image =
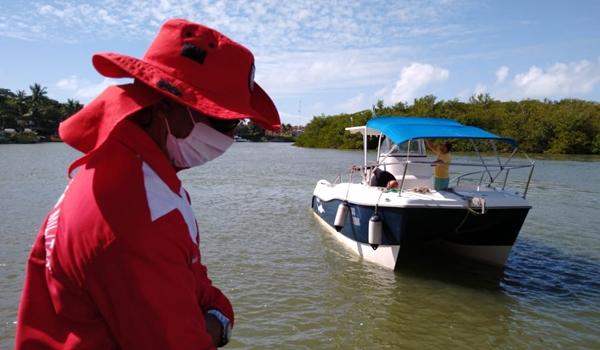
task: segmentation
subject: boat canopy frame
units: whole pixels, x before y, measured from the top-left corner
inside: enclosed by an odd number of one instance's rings
[[[518,142],[511,138],[501,137],[476,127],[466,126],[450,119],[415,117],[376,117],[369,120],[366,125],[344,128],[349,132],[363,134],[363,142],[364,164],[362,171],[363,182],[367,183],[374,168],[379,167],[382,163],[380,151],[383,136],[387,137],[396,144],[408,143],[407,148],[406,159],[394,164],[403,164],[404,168],[399,191],[402,196],[408,166],[412,163],[422,163],[433,164],[430,161],[410,160],[411,142],[421,139],[469,139],[471,144],[482,164],[464,163],[453,162],[452,165],[465,166],[483,166],[485,170],[480,170],[459,175],[456,179],[456,187],[466,177],[481,173],[479,183],[480,187],[486,174],[488,175],[489,181],[486,186],[490,188],[504,171],[505,173],[502,187],[504,191],[511,170],[526,168],[530,168],[522,197],[526,197],[532,176],[535,164],[523,151],[522,154],[528,159],[528,164],[509,165],[518,150]],[[476,140],[490,140],[498,165],[487,164],[474,141]],[[368,148],[368,140],[370,136],[378,137],[377,161],[369,165],[367,158]],[[505,162],[502,162],[496,145],[496,141],[506,142],[512,146],[512,152]],[[494,175],[489,168],[497,168],[500,170]],[[389,165],[395,163],[385,163]]]

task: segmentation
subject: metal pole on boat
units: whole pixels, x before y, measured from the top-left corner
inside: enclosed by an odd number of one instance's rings
[[[481,161],[487,173],[490,178],[490,185],[492,181],[493,182],[494,179],[491,174],[488,168],[475,143],[472,138],[470,141]]]
[[[525,199],[526,197],[532,176],[535,164],[534,161],[531,166],[531,169],[528,178],[526,186],[524,191],[523,198]]]
[[[507,168],[509,163],[512,159],[513,157],[516,153],[518,149],[519,148],[514,148],[512,152],[504,164],[501,163],[500,166],[500,170],[493,179],[492,182],[492,183],[496,181],[496,180],[502,172],[502,170],[506,169],[510,169],[511,168]],[[506,180],[508,177],[508,170],[505,178],[504,185],[506,184]]]
[[[367,165],[367,130],[368,130],[366,125],[364,128],[363,138],[364,158],[364,166],[366,169]]]
[[[404,162],[403,173],[399,191],[399,196],[401,196],[403,191],[403,187],[405,182],[405,178],[407,171],[408,166],[410,162],[409,156],[411,143],[411,142],[410,138],[408,141],[408,145],[405,163]]]
[[[509,177],[510,168],[507,168],[506,171],[504,180],[502,188],[502,190],[506,190],[505,189],[507,183],[508,175]]]
[[[499,165],[499,169],[500,169],[495,175],[492,180],[490,184],[494,183],[498,176],[502,173],[503,169],[503,165],[500,156],[500,154],[497,149],[495,140],[489,140],[494,152]]]
[[[405,176],[407,171],[408,164],[409,166],[409,161],[407,160],[406,159],[404,167],[403,174],[400,186],[399,195],[400,197],[402,194],[403,188],[405,180]]]
[[[501,161],[499,153],[496,146],[495,140],[490,140],[490,144],[491,144],[497,159],[499,166],[501,170],[499,171],[502,171],[503,166]]]

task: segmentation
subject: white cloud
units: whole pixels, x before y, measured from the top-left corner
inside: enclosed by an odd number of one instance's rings
[[[359,1],[346,2],[342,7],[337,2],[319,1],[300,1],[282,2],[278,0],[260,0],[249,2],[242,0],[216,1],[200,0],[134,0],[130,1],[104,0],[89,2],[70,0],[48,0],[42,3],[18,7],[13,16],[6,17],[10,26],[14,27],[14,21],[24,22],[28,25],[20,29],[21,36],[40,39],[43,34],[60,41],[95,39],[100,35],[104,38],[137,38],[141,36],[152,37],[162,22],[169,18],[187,18],[214,27],[238,40],[255,48],[286,48],[304,50],[330,50],[335,48],[360,47],[373,47],[404,42],[409,39],[445,37],[449,35],[462,35],[465,29],[459,25],[449,25],[443,22],[467,4],[444,0],[433,0],[425,2],[411,2],[376,0],[367,2]],[[44,29],[37,33],[29,31],[32,25],[40,25]]]
[[[497,83],[501,83],[504,82],[507,77],[509,73],[509,68],[506,66],[502,66],[496,71]]]
[[[72,76],[60,80],[55,84],[58,88],[67,92],[74,98],[78,99],[85,103],[98,95],[106,88],[111,85],[115,85],[119,83],[118,80],[107,78],[103,78],[100,82],[92,83],[86,80],[82,80],[73,74]]]
[[[554,97],[558,96],[565,97],[584,95],[591,92],[600,81],[600,58],[595,62],[584,60],[578,62],[562,63],[556,63],[545,70],[536,66],[532,66],[527,72],[523,73],[517,74],[512,81],[512,85],[522,97]]]
[[[596,87],[600,85],[600,57],[595,61],[584,60],[566,63],[558,62],[544,69],[534,65],[524,72],[518,73],[511,77],[509,75],[510,69],[506,66],[501,66],[496,72],[496,80],[494,84],[489,86],[479,82],[471,92],[475,94],[488,92],[492,97],[507,100],[530,98],[562,98],[585,97],[592,93]],[[463,98],[467,97],[464,90],[459,97]]]
[[[373,93],[373,97],[378,100],[383,99],[384,99],[388,92],[388,88],[387,87],[383,87],[383,88],[377,90]]]
[[[418,92],[430,84],[447,80],[449,76],[449,71],[443,68],[433,66],[433,65],[416,62],[402,68],[399,80],[395,83],[395,87],[391,93],[391,100],[393,103],[401,101],[408,102],[415,98]]]
[[[470,88],[467,88],[460,90],[456,96],[459,100],[465,101],[467,100],[473,95],[474,91],[474,90]],[[479,87],[479,84],[478,85]]]
[[[107,78],[103,78],[103,80],[98,83],[94,84],[87,85],[78,89],[75,94],[75,96],[84,100],[87,100],[95,97],[99,94],[110,85],[114,85],[118,84],[118,81],[113,79]]]
[[[71,91],[75,91],[79,87],[79,83],[78,78],[74,75],[70,76],[70,77],[59,80],[56,84],[57,87],[61,89]]]
[[[478,84],[477,84],[473,92],[474,95],[478,95],[488,93],[488,89],[486,85],[480,83]]]
[[[324,52],[314,51],[298,53],[280,53],[256,56],[256,81],[273,95],[285,95],[306,93],[308,91],[315,93],[321,91],[331,92],[331,90],[366,87],[379,87],[389,83],[389,78],[396,74],[398,62],[402,62],[402,57],[407,55],[408,49],[401,47],[390,47],[370,50],[342,50],[335,52]]]
[[[283,112],[285,111],[280,111],[281,122],[285,124],[299,125],[303,125],[307,123],[309,118],[308,117],[293,113]]]
[[[353,113],[363,109],[365,109],[365,103],[367,103],[370,101],[365,101],[365,97],[364,93],[359,93],[359,94],[345,101],[344,101],[337,106],[341,112],[349,113]]]

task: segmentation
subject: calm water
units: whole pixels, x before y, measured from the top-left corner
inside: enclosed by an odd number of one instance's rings
[[[235,306],[237,323],[229,349],[570,349],[600,349],[600,158],[539,159],[528,198],[533,206],[505,270],[499,273],[466,261],[453,260],[440,265],[428,258],[409,261],[400,271],[391,272],[361,261],[345,250],[313,219],[309,206],[314,184],[321,178],[330,179],[362,160],[360,152],[299,149],[286,144],[262,144],[245,143],[234,145],[230,152],[207,166],[182,173],[185,185],[191,195],[201,231],[203,259],[215,284],[227,293]],[[0,145],[0,349],[12,348],[17,307],[26,258],[41,220],[66,185],[65,168],[78,154],[62,144]]]

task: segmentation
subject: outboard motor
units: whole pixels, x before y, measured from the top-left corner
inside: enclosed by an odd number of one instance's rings
[[[371,217],[369,221],[368,232],[368,242],[375,251],[382,242],[382,222],[380,216],[375,212]]]
[[[344,225],[348,214],[349,206],[347,201],[343,201],[343,202],[339,204],[336,214],[334,222],[334,226],[336,230],[336,231],[340,232]]]

